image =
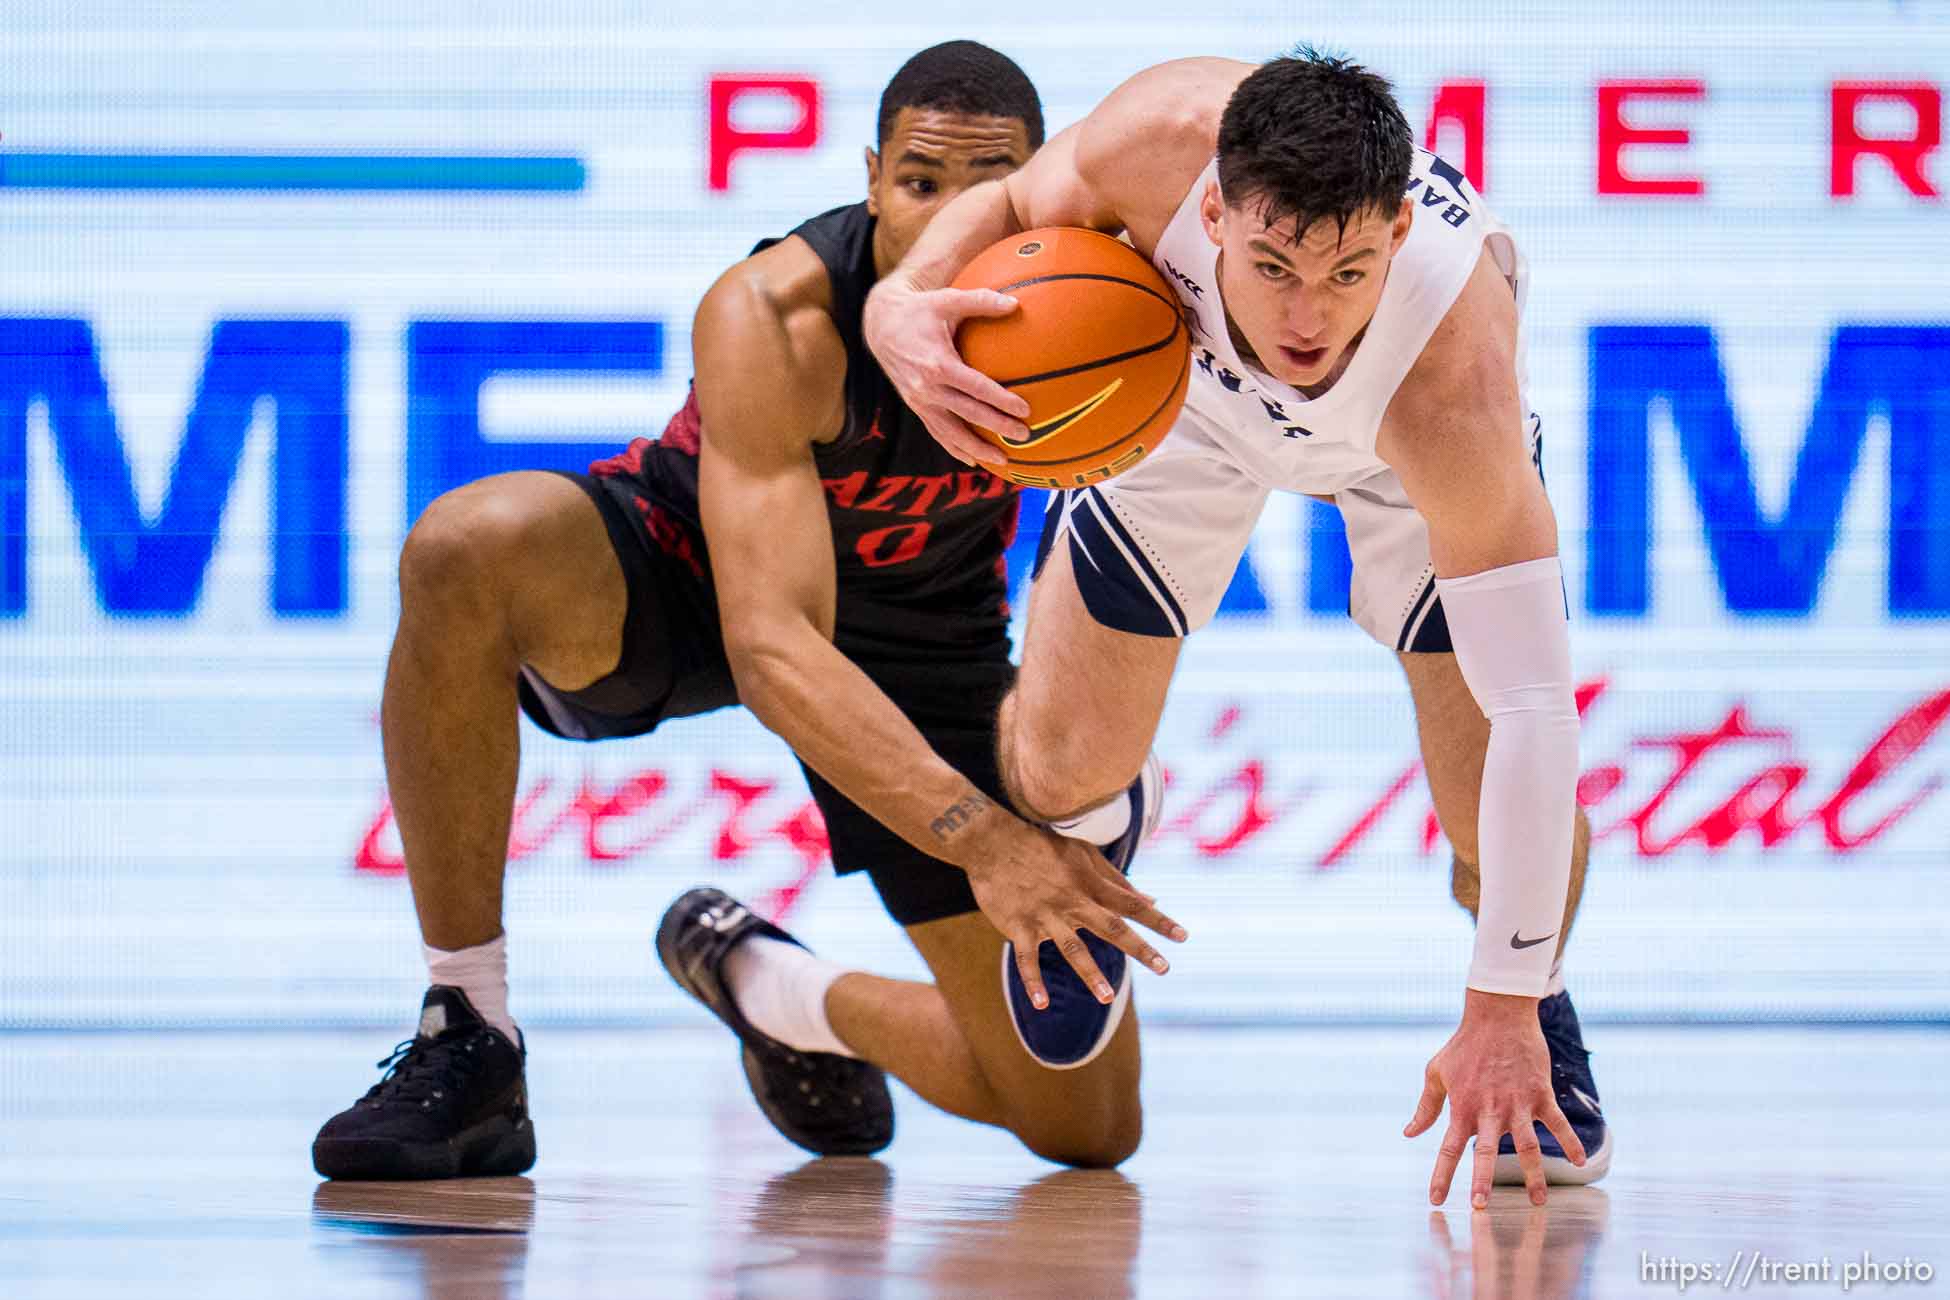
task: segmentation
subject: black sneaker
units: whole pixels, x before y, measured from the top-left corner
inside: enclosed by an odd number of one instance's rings
[[[655,939],[659,957],[675,982],[720,1018],[741,1039],[744,1071],[759,1108],[785,1138],[816,1155],[869,1155],[889,1145],[894,1131],[893,1106],[883,1071],[867,1062],[832,1053],[800,1051],[770,1037],[751,1024],[738,1009],[722,976],[725,957],[739,942],[756,935],[794,944],[798,941],[717,889],[700,887],[683,894],[668,908]]]
[[[1050,939],[1039,945],[1037,964],[1050,1002],[1044,1010],[1036,1009],[1017,969],[1013,942],[1003,944],[1001,971],[1003,989],[1017,1036],[1025,1051],[1050,1070],[1076,1069],[1089,1063],[1110,1043],[1131,999],[1131,974],[1126,953],[1089,931],[1079,931],[1083,943],[1114,992],[1110,1004],[1100,1003]],[[1163,776],[1159,761],[1153,752],[1126,793],[1132,807],[1130,822],[1122,837],[1098,848],[1113,865],[1128,876],[1140,843],[1154,830],[1162,807]]]
[[[525,1046],[510,1043],[501,1032],[486,1023],[459,988],[434,985],[427,990],[417,1033],[379,1064],[387,1073],[355,1105],[326,1121],[311,1148],[315,1170],[326,1178],[372,1180],[420,1179],[522,1174],[535,1163],[536,1142],[526,1103],[524,1076]]]
[[[1547,1182],[1553,1185],[1584,1185],[1600,1180],[1608,1170],[1612,1155],[1612,1132],[1602,1113],[1578,1019],[1567,992],[1562,992],[1539,1000],[1539,1021],[1551,1058],[1553,1088],[1559,1106],[1584,1147],[1587,1159],[1583,1167],[1572,1164],[1558,1141],[1541,1122],[1534,1124]],[[1500,1139],[1493,1182],[1503,1185],[1521,1185],[1524,1179],[1512,1138],[1506,1134]]]

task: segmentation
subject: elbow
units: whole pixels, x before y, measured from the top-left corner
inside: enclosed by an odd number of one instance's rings
[[[739,702],[771,730],[778,732],[780,719],[802,708],[813,695],[813,685],[821,676],[820,650],[831,643],[812,623],[788,619],[756,621],[726,620],[723,629],[725,650]]]
[[[725,649],[739,703],[768,725],[776,701],[785,693],[792,657],[779,637],[755,631],[728,628],[725,632]]]

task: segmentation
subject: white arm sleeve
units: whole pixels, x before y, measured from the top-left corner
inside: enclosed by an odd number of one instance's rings
[[[1579,724],[1571,675],[1568,628],[1559,561],[1548,557],[1436,582],[1459,668],[1470,691],[1490,723],[1477,820],[1480,896],[1474,954],[1467,982],[1470,988],[1492,993],[1542,997],[1553,963],[1567,896],[1574,833]]]

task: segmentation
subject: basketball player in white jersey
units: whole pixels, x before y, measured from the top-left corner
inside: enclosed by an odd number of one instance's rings
[[[1216,58],[1173,61],[1139,73],[1007,179],[974,187],[949,204],[868,301],[865,337],[903,397],[945,446],[970,460],[1000,459],[970,424],[1026,439],[1027,404],[962,363],[952,347],[959,320],[1014,310],[1004,295],[942,288],[980,250],[1018,230],[1069,224],[1125,234],[1177,289],[1192,325],[1195,366],[1187,404],[1168,439],[1129,473],[1054,501],[1031,604],[1019,680],[1000,711],[1000,770],[1019,811],[1088,830],[1097,805],[1122,818],[1121,794],[1146,758],[1183,639],[1213,616],[1269,492],[1297,492],[1333,501],[1344,515],[1353,564],[1352,616],[1402,662],[1410,685],[1431,792],[1454,853],[1453,894],[1478,920],[1460,1027],[1430,1062],[1409,1137],[1451,1110],[1429,1191],[1440,1204],[1473,1136],[1472,1203],[1486,1205],[1491,1182],[1524,1182],[1540,1204],[1548,1182],[1589,1183],[1609,1166],[1610,1141],[1560,967],[1580,888],[1589,829],[1575,806],[1578,731],[1554,518],[1539,475],[1538,422],[1525,400],[1519,330],[1525,270],[1513,238],[1454,167],[1418,149],[1387,82],[1355,65],[1304,49],[1259,67]],[[987,908],[1018,950],[1055,943],[1103,998],[1087,953],[1107,953],[1121,978],[1129,972],[1107,944],[1079,942],[1077,915],[1025,904],[1011,917]]]

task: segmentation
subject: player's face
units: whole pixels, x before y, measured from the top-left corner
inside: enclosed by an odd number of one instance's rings
[[[1229,207],[1221,202],[1215,184],[1201,205],[1207,233],[1221,247],[1220,287],[1226,310],[1269,375],[1298,389],[1329,382],[1341,372],[1351,344],[1372,319],[1391,261],[1408,234],[1413,209],[1405,202],[1396,213],[1363,210],[1342,229],[1335,221],[1321,220],[1297,237],[1291,220],[1269,228],[1254,202]]]
[[[1032,153],[1024,123],[1020,119],[973,115],[906,107],[898,112],[882,151],[866,150],[869,210],[878,220],[875,236],[876,269],[882,276],[892,269],[913,245],[934,213],[962,191],[978,183],[1002,178],[1023,165]]]

